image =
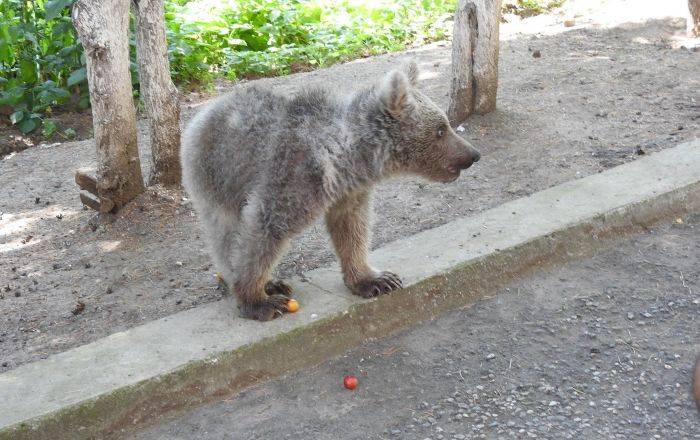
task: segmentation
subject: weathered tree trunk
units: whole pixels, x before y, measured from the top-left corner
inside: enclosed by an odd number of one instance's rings
[[[485,114],[495,110],[498,81],[499,27],[501,0],[459,0],[455,16],[452,50],[452,80],[448,116],[452,125],[457,125],[467,119],[472,113]]]
[[[144,190],[137,145],[135,108],[133,101],[129,65],[128,40],[129,0],[76,0],[72,12],[73,22],[85,51],[88,82],[92,108],[93,122],[98,161],[97,174],[97,190],[100,201],[100,212],[116,211]]]
[[[179,160],[180,135],[179,116],[180,109],[177,89],[171,81],[165,32],[163,0],[133,0],[136,20],[136,44],[141,96],[144,102],[147,117],[149,122],[152,156],[151,174],[149,184],[159,183],[168,186],[179,185],[181,176],[181,170]]]
[[[700,37],[700,0],[688,0],[689,15],[688,22],[688,31],[690,36],[696,37]]]

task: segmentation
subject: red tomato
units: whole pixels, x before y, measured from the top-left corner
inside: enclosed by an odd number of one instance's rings
[[[353,390],[357,387],[358,383],[358,378],[352,375],[349,375],[344,377],[343,384],[344,382],[344,387],[349,390]]]

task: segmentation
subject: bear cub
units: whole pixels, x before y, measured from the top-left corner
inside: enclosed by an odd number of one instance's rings
[[[215,100],[196,115],[184,132],[181,153],[184,186],[196,210],[215,265],[224,281],[237,298],[240,312],[244,317],[266,321],[284,313],[291,290],[283,281],[270,279],[271,273],[292,237],[323,214],[342,269],[344,282],[354,294],[367,299],[402,287],[401,280],[395,273],[373,269],[367,260],[370,231],[370,193],[372,185],[385,178],[402,173],[411,173],[437,182],[451,182],[481,157],[479,152],[453,131],[444,112],[427,97],[415,88],[418,74],[416,65],[411,63],[387,74],[379,83],[349,95],[341,95],[326,89],[312,89],[290,98],[259,87],[242,88]]]

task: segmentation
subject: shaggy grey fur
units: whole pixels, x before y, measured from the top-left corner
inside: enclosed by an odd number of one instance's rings
[[[443,111],[414,87],[418,73],[414,63],[390,73],[380,83],[353,94],[341,96],[324,89],[312,89],[293,97],[282,96],[256,87],[243,88],[219,98],[200,111],[184,133],[181,152],[184,185],[198,214],[216,266],[222,278],[237,296],[242,315],[266,321],[284,312],[291,289],[281,281],[269,281],[269,275],[292,237],[314,221],[317,216],[324,214],[343,272],[345,282],[354,293],[368,298],[401,287],[400,279],[394,273],[376,271],[367,264],[367,250],[369,242],[369,189],[378,180],[400,173],[414,173],[433,180],[446,182],[455,180],[461,171],[479,159],[479,153],[452,130]]]

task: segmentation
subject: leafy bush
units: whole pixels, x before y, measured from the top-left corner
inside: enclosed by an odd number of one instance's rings
[[[457,0],[379,0],[372,2],[356,0],[333,1],[329,0],[225,0],[214,2],[210,0],[193,0],[188,2],[167,2],[166,15],[171,69],[176,82],[205,81],[216,75],[224,75],[232,79],[242,75],[274,75],[287,73],[295,68],[323,66],[346,59],[402,49],[408,45],[443,38],[449,30],[449,23]]]
[[[544,13],[553,9],[561,6],[565,0],[505,0],[502,5],[503,12],[509,12],[517,15],[521,17],[528,17]]]
[[[68,9],[73,0],[1,0],[0,5],[0,107],[10,108],[9,120],[23,132],[27,133],[41,127],[44,135],[49,137],[57,127],[48,120],[41,121],[44,115],[51,112],[53,106],[66,104],[73,99],[75,105],[86,108],[89,104],[82,49],[77,40]]]
[[[165,19],[172,76],[177,84],[205,84],[218,76],[228,77],[280,75],[293,71],[325,66],[337,62],[405,48],[445,37],[451,29],[451,19],[458,0],[165,0]],[[57,127],[46,118],[56,106],[86,108],[89,104],[84,57],[70,18],[70,7],[74,0],[0,0],[0,114],[4,114],[26,134],[41,127],[43,135],[49,137]],[[138,83],[133,32],[130,37],[132,82],[137,97]],[[561,2],[561,0],[516,0],[520,7]]]

